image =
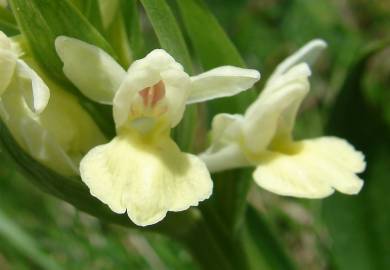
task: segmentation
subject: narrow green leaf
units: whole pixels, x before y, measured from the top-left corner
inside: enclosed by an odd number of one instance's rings
[[[8,36],[13,36],[18,34],[19,32],[19,30],[16,24],[15,18],[14,17],[12,13],[7,9],[1,6],[0,7],[0,31],[2,31]]]
[[[12,13],[8,8],[1,6],[0,7],[0,16],[2,20],[8,23],[16,26],[16,22],[15,18]]]
[[[8,241],[9,245],[13,246],[18,251],[20,255],[29,259],[34,262],[34,264],[40,267],[40,269],[53,270],[59,270],[64,269],[52,259],[51,259],[49,255],[42,251],[38,244],[24,231],[16,224],[12,220],[12,219],[0,210],[0,237]]]
[[[212,204],[218,214],[223,220],[225,225],[232,234],[232,237],[236,237],[236,234],[240,229],[243,224],[247,204],[246,197],[250,187],[253,182],[251,174],[253,170],[249,169],[247,170],[232,170],[213,174],[214,186],[214,191],[213,198],[207,203]]]
[[[65,80],[64,76],[62,72],[62,63],[55,52],[54,42],[57,36],[63,35],[70,36],[100,47],[115,57],[113,50],[107,42],[79,11],[79,10],[66,0],[51,1],[49,0],[10,0],[11,6],[20,28],[38,61],[48,72],[58,79]]]
[[[133,59],[138,59],[143,57],[146,53],[143,47],[144,42],[141,31],[141,25],[138,8],[138,1],[132,0],[121,0],[122,8],[121,6],[123,17],[125,21],[125,26],[131,49],[132,53]]]
[[[246,221],[243,234],[243,241],[245,244],[245,250],[250,262],[252,269],[273,270],[294,270],[296,268],[279,241],[278,237],[264,218],[251,206],[247,208]]]
[[[390,269],[390,259],[388,255],[390,251],[390,215],[388,210],[390,206],[390,199],[387,192],[390,188],[388,178],[390,171],[390,131],[380,113],[368,103],[363,94],[363,81],[368,62],[371,57],[383,48],[383,43],[364,52],[352,66],[341,89],[340,93],[332,109],[327,129],[330,134],[346,138],[358,149],[363,151],[366,156],[368,166],[366,171],[361,177],[366,181],[363,189],[359,195],[352,197],[337,195],[325,200],[323,208],[324,220],[328,227],[332,241],[332,251],[336,266],[341,270],[354,269],[358,270],[381,269]]]
[[[103,26],[102,17],[100,13],[99,4],[99,0],[69,0],[72,4],[80,10],[80,11],[91,24],[101,33],[103,33]]]
[[[190,38],[198,55],[203,67],[206,69],[210,69],[222,65],[232,65],[245,67],[245,63],[236,48],[227,35],[217,20],[201,0],[177,0],[178,5],[184,22]]]
[[[180,11],[189,36],[203,68],[207,70],[223,65],[231,65],[245,67],[245,63],[234,45],[214,16],[205,5],[202,0],[177,0]],[[211,102],[209,107],[210,113],[210,117],[218,113],[224,112],[229,113],[234,113],[243,112],[249,104],[251,104],[256,96],[255,92],[250,90],[235,97]]]
[[[192,70],[191,59],[182,34],[178,24],[170,8],[165,0],[141,0],[146,12],[158,38],[161,46],[169,53],[180,63],[184,66],[187,72],[191,73]]]
[[[122,1],[122,0],[118,3],[118,7],[115,13],[115,15],[111,23],[105,31],[107,39],[115,50],[117,52],[119,60],[122,65],[127,68],[133,60],[131,51],[129,43],[129,38],[127,34],[125,22],[124,20],[125,18],[122,13],[119,5]]]
[[[100,11],[99,7],[99,3],[98,0],[85,0],[81,3],[83,3],[83,13],[85,16],[94,27],[102,33],[103,31],[103,25]]]
[[[227,270],[231,270],[235,269],[231,261],[231,258],[227,257],[226,251],[219,245],[218,240],[214,237],[216,236],[213,231],[211,231],[207,224],[200,220],[196,225],[191,227],[191,231],[179,239],[186,245],[194,259],[198,262],[202,269],[207,270],[222,269]]]
[[[0,16],[0,31],[4,32],[7,36],[13,36],[19,34],[19,30],[17,26],[6,21],[2,20],[1,14]]]

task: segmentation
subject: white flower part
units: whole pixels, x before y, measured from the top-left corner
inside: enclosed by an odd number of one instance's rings
[[[4,33],[0,31],[0,79],[1,83],[0,88],[0,98],[2,97],[1,96],[5,91],[10,83],[14,73],[17,59],[17,54],[12,50],[12,46],[11,41]]]
[[[33,157],[47,166],[54,169],[59,172],[65,172],[70,175],[79,175],[78,167],[75,161],[71,159],[61,146],[54,139],[47,129],[43,128],[38,122],[31,118],[27,116],[20,119],[20,133],[22,136],[24,144],[27,146],[27,150]]]
[[[124,135],[120,135],[113,139],[110,143],[96,147],[85,156],[80,165],[81,177],[90,189],[91,193],[109,206],[115,213],[127,213],[131,220],[140,227],[155,224],[164,218],[168,211],[182,211],[187,209],[191,206],[197,206],[199,202],[210,197],[212,190],[212,181],[205,165],[200,159],[193,155],[182,153],[174,142],[168,137],[163,138],[155,145],[139,143],[136,139]]]
[[[231,114],[222,113],[217,115],[213,118],[212,124],[211,135],[213,148],[209,149],[209,152],[215,152],[227,145],[231,144],[231,143],[239,140],[241,126],[244,120],[243,116],[238,114],[231,115]]]
[[[151,52],[144,58],[136,61],[130,66],[126,78],[115,95],[113,103],[113,110],[114,118],[117,128],[120,128],[127,123],[134,124],[134,120],[141,119],[153,121],[164,116],[167,119],[169,127],[174,127],[179,123],[183,115],[188,97],[190,80],[188,75],[183,71],[183,67],[178,63],[167,53],[161,49],[156,49]]]
[[[290,148],[291,153],[269,152],[263,154],[253,175],[256,183],[260,186],[270,191],[280,195],[309,198],[322,198],[330,195],[336,190],[346,194],[357,194],[363,186],[363,181],[356,174],[364,171],[366,165],[364,161],[364,157],[362,153],[357,151],[346,141],[335,137],[322,137],[317,139],[307,140],[295,143]]]
[[[69,176],[78,175],[78,165],[82,156],[94,146],[106,142],[103,135],[88,114],[78,104],[77,99],[49,81],[51,96],[49,103],[43,112],[39,114],[33,112],[21,92],[31,92],[31,82],[29,78],[20,77],[18,80],[13,80],[0,101],[0,115],[1,119],[6,125],[13,137],[26,152],[41,163],[60,174]]]
[[[31,106],[31,110],[39,114],[44,110],[48,103],[50,96],[50,92],[48,87],[36,73],[33,69],[32,69],[23,61],[19,59],[19,52],[13,43],[11,39],[7,37],[4,33],[0,31],[0,79],[2,83],[0,87],[0,99],[13,80],[29,79],[31,82],[31,86],[30,91],[25,91],[21,94],[26,98],[27,103]]]
[[[283,74],[294,66],[301,63],[305,63],[309,65],[309,66],[313,64],[320,54],[327,46],[326,42],[320,39],[316,39],[309,42],[301,48],[296,52],[287,58],[281,63],[277,66],[275,70],[267,81],[267,85],[273,83],[274,79]]]
[[[280,135],[290,136],[294,124],[297,111],[301,103],[309,90],[309,84],[308,77],[310,74],[310,68],[305,64],[299,64],[284,75],[281,75],[275,83],[268,86],[273,91],[264,91],[259,97],[247,110],[244,117],[243,127],[244,145],[254,153],[265,150],[269,145],[275,136]]]
[[[217,98],[233,96],[243,91],[251,88],[260,78],[260,73],[256,70],[240,68],[232,66],[222,66],[224,67],[219,67],[198,75],[191,77],[191,86],[190,95],[187,104],[201,102]]]
[[[240,168],[250,166],[252,165],[248,160],[241,148],[238,144],[230,144],[214,152],[207,151],[199,155],[200,159],[205,163],[209,171],[214,173],[219,172],[230,169]]]
[[[17,70],[18,76],[23,77],[31,81],[31,90],[23,93],[26,100],[32,110],[36,113],[40,114],[46,107],[49,101],[50,95],[50,91],[48,87],[34,70],[29,67],[24,61],[17,60]],[[31,99],[28,97],[32,94],[32,102],[31,106],[29,101]]]
[[[242,125],[244,119],[242,115],[218,114],[213,119],[211,133],[211,146],[203,153],[198,156],[204,161],[211,172],[217,172],[230,169],[249,166],[251,165],[245,156],[241,148],[240,140]]]
[[[64,64],[63,70],[65,74],[71,81],[84,95],[93,100],[105,104],[111,104],[116,91],[119,87],[126,75],[125,70],[109,55],[104,50],[77,39],[63,36],[56,37],[55,45],[57,53]]]

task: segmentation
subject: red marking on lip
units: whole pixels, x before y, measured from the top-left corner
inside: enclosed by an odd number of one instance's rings
[[[142,98],[144,106],[147,107],[151,107],[153,108],[159,101],[165,97],[165,86],[163,82],[164,81],[159,81],[158,83],[150,87],[145,88],[139,92],[139,94]]]

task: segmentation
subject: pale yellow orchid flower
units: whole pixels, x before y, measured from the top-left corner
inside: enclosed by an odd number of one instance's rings
[[[199,102],[219,97],[234,95],[251,87],[261,77],[257,71],[228,66],[217,68],[191,78],[183,69],[168,53],[161,49],[154,50],[144,58],[134,62],[126,72],[105,51],[86,43],[69,37],[60,37],[55,41],[58,54],[64,63],[64,72],[83,94],[99,103],[113,104],[113,115],[116,126],[117,134],[109,143],[95,147],[82,159],[80,166],[81,177],[90,190],[91,194],[109,206],[116,213],[127,213],[130,219],[137,225],[144,226],[156,223],[164,218],[168,211],[184,211],[211,196],[213,184],[206,166],[197,156],[182,152],[170,137],[170,130],[178,124],[182,119],[186,104]]]
[[[26,56],[17,42],[7,37],[4,33],[0,32],[0,116],[14,138],[23,149],[35,159],[55,171],[63,175],[78,175],[78,165],[83,155],[93,146],[104,142],[105,140],[95,123],[79,104],[76,98],[67,93],[63,89],[47,78],[43,81],[44,75],[32,59]]]
[[[323,137],[298,141],[293,140],[292,133],[297,112],[310,87],[308,78],[311,72],[309,65],[326,46],[325,42],[321,40],[313,40],[279,65],[271,76],[259,97],[247,110],[244,115],[219,114],[213,119],[212,128],[212,145],[200,156],[211,172],[216,172],[239,167],[256,166],[253,177],[258,185],[270,191],[281,195],[310,198],[320,198],[328,196],[336,190],[348,194],[357,194],[361,189],[364,183],[356,174],[365,170],[365,163],[363,154],[357,151],[345,140],[335,137]]]

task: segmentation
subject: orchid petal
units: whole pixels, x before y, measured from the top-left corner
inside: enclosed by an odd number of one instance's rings
[[[115,93],[126,75],[125,70],[108,54],[103,50],[87,43],[70,37],[61,36],[56,39],[55,44],[56,50],[64,65],[63,70],[65,74],[84,95],[97,102],[105,104],[111,104]]]
[[[213,152],[209,152],[207,151],[199,155],[200,159],[205,163],[209,171],[212,173],[218,172],[226,170],[250,166],[250,162],[248,161],[239,145],[233,143],[228,145]]]
[[[17,56],[17,55],[13,50],[13,48],[11,40],[1,31],[0,32],[0,83],[1,81],[0,90],[0,98],[2,97],[1,96],[7,88],[10,83],[14,73],[16,64]]]
[[[4,32],[0,31],[0,49],[2,49],[8,51],[12,51],[13,47],[12,41],[11,40]]]
[[[307,63],[308,65],[312,65],[319,55],[327,46],[326,42],[320,39],[316,39],[309,42],[301,48],[296,52],[287,58],[281,63],[277,66],[275,70],[267,81],[267,86],[271,83],[279,76],[283,74],[291,68],[296,65],[303,63]]]
[[[105,203],[116,213],[122,213],[126,212],[132,221],[139,226],[146,226],[156,223],[165,217],[168,211],[182,211],[187,209],[191,206],[197,206],[199,202],[208,198],[212,191],[212,182],[208,171],[204,163],[195,156],[180,152],[176,144],[169,137],[161,138],[156,145],[140,143],[132,137],[123,135],[114,138],[110,143],[93,148],[82,160],[80,166],[81,177],[90,189],[91,194]]]
[[[364,157],[361,152],[356,151],[349,143],[344,140],[333,137],[323,137],[317,139],[301,141],[292,145],[289,153],[269,152],[265,153],[258,161],[258,166],[253,175],[256,183],[260,186],[270,191],[281,195],[308,198],[321,198],[329,196],[335,189],[343,193],[350,194],[357,194],[363,186],[363,181],[355,174],[362,172],[365,167]]]
[[[50,92],[48,87],[45,83],[34,70],[27,65],[24,61],[17,60],[17,75],[23,78],[28,79],[31,84],[30,86],[22,87],[23,89],[23,94],[27,104],[29,105],[31,110],[39,114],[45,109],[49,101],[50,96]]]
[[[232,96],[251,88],[260,78],[260,74],[258,71],[250,69],[246,69],[230,66],[222,66],[198,75],[191,77],[191,86],[190,95],[187,104],[196,103],[218,98]]]
[[[232,115],[223,113],[224,114],[219,114],[214,117],[212,122],[211,133],[211,137],[212,143],[207,152],[212,153],[210,152],[215,152],[229,144],[237,142],[241,133],[241,129],[242,121],[244,120],[242,115],[236,114]]]
[[[0,49],[0,83],[1,81],[0,88],[0,98],[5,91],[9,85],[13,76],[15,70],[16,62],[16,58],[15,54],[9,51],[2,49]]]
[[[19,82],[13,81],[10,86],[10,89],[4,95],[2,101],[2,110],[6,117],[5,120],[3,114],[1,115],[8,128],[15,139],[24,150],[36,159],[52,169],[65,175],[74,175],[78,174],[77,166],[64,151],[64,149],[58,144],[56,142],[48,130],[39,123],[39,116],[35,115],[26,105],[24,97],[20,95],[18,90],[19,86]]]
[[[78,168],[77,164],[68,155],[64,150],[54,139],[47,129],[42,126],[31,118],[27,117],[23,117],[20,122],[20,134],[22,135],[23,141],[27,148],[27,150],[34,158],[43,163],[50,168],[65,175],[78,175]]]
[[[0,83],[1,81],[0,90],[0,98],[9,85],[13,76],[15,69],[17,57],[17,54],[13,51],[13,47],[11,39],[9,39],[1,30],[0,33]]]
[[[50,86],[51,98],[47,106],[43,112],[38,115],[31,110],[27,104],[26,97],[20,94],[20,89],[32,87],[30,79],[20,78],[17,80],[12,80],[11,84],[3,96],[0,105],[0,116],[15,139],[22,148],[30,155],[46,166],[63,175],[78,175],[78,164],[82,156],[90,150],[93,146],[106,142],[105,138],[90,116],[78,103],[76,98],[61,88],[52,83],[48,82]]]
[[[303,63],[296,65],[291,68],[282,75],[281,75],[277,77],[263,89],[258,100],[261,98],[262,99],[278,90],[283,89],[282,87],[287,84],[292,83],[298,80],[303,81],[301,80],[305,80],[310,77],[312,72],[311,71],[310,67],[306,63]]]
[[[296,111],[299,105],[309,90],[309,85],[307,79],[306,80],[291,82],[286,85],[284,85],[277,91],[276,91],[271,95],[269,95],[264,98],[260,97],[248,110],[243,123],[243,135],[246,148],[251,152],[255,153],[265,150],[272,140],[281,130],[285,130],[283,126],[291,127],[295,118]],[[291,134],[285,134],[288,136]]]

